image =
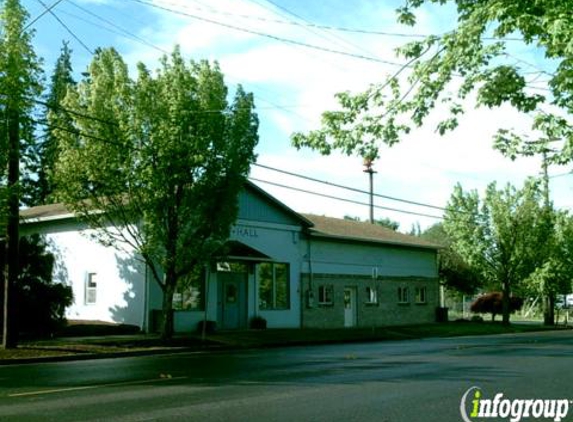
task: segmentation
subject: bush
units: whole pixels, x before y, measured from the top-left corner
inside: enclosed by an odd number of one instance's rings
[[[205,320],[201,320],[198,324],[197,329],[198,334],[203,332],[203,326],[205,326],[205,333],[208,334],[212,334],[216,332],[216,321],[209,320],[203,321]]]
[[[491,292],[478,297],[472,304],[470,308],[471,312],[476,313],[485,314],[489,313],[492,314],[492,321],[495,321],[495,316],[502,313],[502,306],[503,294],[499,292]],[[523,299],[518,297],[510,297],[510,314],[515,312],[523,307]]]
[[[47,251],[47,245],[44,239],[39,235],[35,234],[30,236],[21,238],[19,246],[19,258],[20,274],[16,288],[12,293],[15,307],[15,319],[19,333],[34,336],[46,336],[51,335],[66,325],[65,309],[73,303],[73,294],[71,286],[53,282],[52,277],[55,260],[54,255]],[[0,254],[0,263],[3,268],[3,254]],[[5,247],[1,243],[0,247]]]
[[[267,323],[266,319],[260,316],[255,316],[251,318],[250,323],[250,328],[253,329],[258,329],[262,330],[267,328]]]

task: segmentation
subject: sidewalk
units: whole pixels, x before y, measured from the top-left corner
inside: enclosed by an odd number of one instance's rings
[[[168,342],[162,342],[158,335],[147,334],[61,338],[30,342],[22,342],[17,349],[7,350],[0,350],[0,365],[123,357],[165,353],[190,352],[208,352],[254,348],[301,346],[355,342],[364,342],[394,340],[404,340],[429,337],[446,337],[530,332],[552,329],[567,329],[562,327],[553,327],[549,328],[541,326],[518,324],[507,326],[495,323],[452,322],[448,323],[411,326],[344,329],[279,329],[232,331],[220,332],[208,335],[203,340],[199,334],[185,335],[178,335]]]

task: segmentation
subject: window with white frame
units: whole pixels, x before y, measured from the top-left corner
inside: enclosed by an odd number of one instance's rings
[[[427,302],[426,293],[426,287],[416,287],[415,292],[416,303],[420,304],[424,304]]]
[[[333,303],[333,286],[331,285],[320,285],[318,288],[318,304],[321,305],[332,305]]]
[[[377,291],[375,287],[367,286],[366,289],[366,303],[369,304],[377,304],[378,302],[377,295]]]
[[[261,263],[258,266],[259,304],[259,309],[270,310],[284,310],[290,308],[289,275],[289,265],[284,263]]]
[[[85,292],[85,305],[91,305],[96,304],[97,300],[97,273],[88,273],[86,277]]]
[[[398,303],[405,304],[409,303],[409,291],[408,287],[398,287]]]

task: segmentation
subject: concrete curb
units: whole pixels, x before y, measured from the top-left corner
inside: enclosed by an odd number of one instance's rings
[[[36,364],[92,360],[110,359],[157,355],[167,354],[190,353],[207,353],[205,352],[225,350],[216,346],[212,346],[203,348],[183,347],[161,348],[154,349],[127,351],[123,352],[95,353],[81,353],[66,355],[59,355],[42,357],[26,358],[0,359],[0,366],[18,365],[25,364]]]

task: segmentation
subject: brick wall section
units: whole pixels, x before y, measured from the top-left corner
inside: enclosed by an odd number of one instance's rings
[[[301,274],[302,285],[305,296],[303,306],[303,328],[339,328],[344,327],[344,287],[356,287],[357,297],[356,303],[357,307],[356,322],[356,327],[368,327],[430,323],[435,322],[435,315],[436,309],[439,305],[439,289],[437,279],[414,277],[385,277],[376,279],[366,276],[320,274],[313,274],[312,289],[314,296],[314,306],[309,307],[306,298],[309,287],[310,278],[308,274]],[[333,305],[322,305],[318,303],[318,290],[321,285],[333,285]],[[409,293],[409,303],[398,303],[398,287],[408,287]],[[417,288],[426,287],[426,301],[423,305],[416,303],[415,290]],[[366,287],[377,289],[377,304],[368,303]]]

